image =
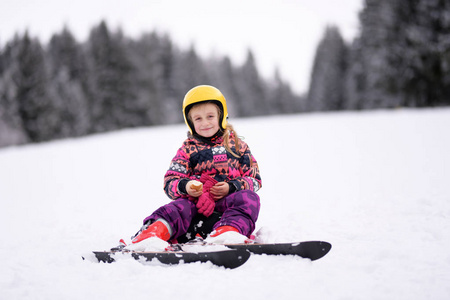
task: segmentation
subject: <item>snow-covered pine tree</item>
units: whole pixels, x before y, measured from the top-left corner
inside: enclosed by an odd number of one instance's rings
[[[183,97],[185,93],[193,87],[198,85],[205,84],[211,84],[211,78],[207,72],[204,61],[199,57],[193,44],[187,52],[182,52],[177,55],[176,64],[175,71],[176,69],[175,80],[176,84],[178,93],[182,95],[181,97]]]
[[[139,99],[139,102],[144,104],[147,118],[144,125],[148,125],[163,124],[164,117],[161,102],[161,92],[158,88],[158,84],[162,75],[162,67],[160,61],[160,56],[162,51],[161,38],[157,33],[153,32],[152,33],[144,34],[141,38],[129,43],[129,47],[130,59],[135,67],[136,75],[137,95]]]
[[[270,92],[269,97],[271,106],[270,111],[274,114],[287,114],[292,113],[299,112],[301,103],[299,103],[294,95],[290,86],[281,76],[280,72],[278,68],[276,68],[274,76],[273,86]]]
[[[145,104],[140,102],[137,93],[135,76],[136,72],[130,58],[129,58],[125,44],[125,40],[120,32],[114,34],[109,31],[105,22],[101,22],[99,26],[95,27],[91,32],[88,41],[88,47],[91,60],[91,71],[95,91],[90,105],[91,109],[93,124],[96,132],[113,130],[128,127],[139,126],[146,122],[146,113]]]
[[[159,54],[159,60],[158,65],[160,69],[160,75],[157,81],[158,98],[158,102],[161,107],[163,118],[163,124],[177,123],[182,122],[182,116],[179,112],[180,106],[180,100],[184,95],[180,95],[177,89],[176,78],[175,76],[176,72],[176,63],[177,55],[176,48],[173,44],[169,36],[165,35],[161,41],[161,48]]]
[[[347,49],[338,28],[334,26],[327,26],[324,36],[320,42],[317,49],[312,71],[308,97],[307,111],[339,110],[343,108],[343,97],[344,81],[346,69],[346,61]]]
[[[266,84],[261,77],[257,68],[253,52],[249,49],[247,53],[247,57],[245,62],[238,72],[236,77],[237,81],[237,85],[240,97],[238,101],[241,103],[241,110],[242,116],[257,116],[270,113],[267,96]]]
[[[366,0],[364,8],[360,15],[361,31],[360,35],[353,44],[350,56],[350,64],[346,84],[346,97],[350,108],[372,109],[377,108],[390,108],[407,106],[414,107],[425,107],[449,104],[450,92],[450,24],[450,2],[438,0]]]
[[[90,120],[90,111],[88,105],[88,99],[90,85],[88,79],[87,63],[83,52],[71,33],[67,28],[64,28],[60,34],[53,35],[49,43],[47,58],[51,66],[50,79],[53,92],[58,99],[60,119],[59,134],[53,138],[61,138],[79,136],[89,134],[91,125]]]
[[[11,49],[11,56],[10,69],[14,93],[13,98],[17,101],[18,113],[22,121],[23,127],[29,140],[33,142],[39,142],[53,139],[60,125],[59,120],[57,99],[55,99],[49,89],[49,83],[48,68],[45,59],[45,54],[38,39],[31,38],[27,31],[23,37],[16,40]]]
[[[393,46],[388,54],[388,62],[396,67],[388,75],[387,79],[396,81],[405,106],[414,106],[425,107],[450,104],[450,2],[438,0],[412,0],[404,1],[396,0],[395,5],[395,18],[398,23],[396,30],[397,35]]]
[[[19,41],[16,39],[5,46],[4,51],[0,52],[0,147],[23,144],[27,142],[28,138],[24,130],[22,120],[20,117],[18,110],[18,103],[15,98],[16,92],[15,84],[12,80],[12,68],[9,67],[12,62],[12,50],[16,47],[12,45]]]

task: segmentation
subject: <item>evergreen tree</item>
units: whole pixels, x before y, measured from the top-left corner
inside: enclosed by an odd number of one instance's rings
[[[48,52],[48,59],[52,65],[51,74],[51,82],[54,92],[59,99],[60,107],[60,137],[69,137],[85,135],[89,132],[91,126],[88,103],[89,87],[87,65],[84,54],[82,50],[68,29],[64,28],[62,32],[53,36],[50,41]]]
[[[296,104],[296,100],[294,96],[290,86],[282,79],[280,73],[278,69],[276,69],[274,79],[274,85],[273,90],[269,97],[272,101],[272,104],[270,110],[273,114],[287,114],[296,112],[300,111]]]
[[[355,106],[362,109],[385,108],[401,106],[401,102],[396,81],[387,80],[387,75],[391,70],[395,69],[395,64],[390,66],[388,56],[397,38],[396,30],[397,22],[395,12],[395,1],[385,0],[366,0],[364,8],[360,15],[361,31],[360,36],[355,44],[358,48],[352,56],[356,56],[356,68],[352,67],[350,72],[356,72],[351,79],[357,82],[347,82],[348,86],[358,87],[352,91],[358,93],[354,96],[357,98]]]
[[[362,96],[366,88],[365,81],[365,70],[363,66],[362,59],[362,50],[360,38],[356,38],[351,45],[347,57],[347,70],[344,79],[343,102],[343,108],[349,110],[358,110],[362,109]]]
[[[176,58],[177,60],[176,50],[172,42],[168,36],[165,36],[161,41],[161,46],[159,54],[158,63],[159,74],[157,82],[158,98],[158,103],[161,107],[163,114],[162,124],[169,124],[182,122],[183,118],[179,112],[182,99],[184,95],[177,89],[176,78]]]
[[[92,30],[88,42],[92,65],[91,69],[94,87],[93,101],[90,105],[95,131],[106,131],[129,127],[139,126],[145,123],[147,113],[145,104],[141,103],[136,91],[135,69],[128,56],[120,33],[115,35],[110,33],[104,21],[100,25]]]
[[[45,60],[44,52],[39,41],[29,37],[28,33],[13,46],[13,61],[11,65],[12,78],[14,86],[15,92],[14,96],[18,104],[18,113],[21,119],[25,131],[30,141],[35,142],[45,141],[53,139],[59,127],[59,121],[57,107],[57,102],[49,91],[48,70]]]
[[[0,147],[15,145],[26,143],[28,139],[23,127],[22,120],[19,115],[18,108],[18,104],[15,97],[16,93],[15,85],[12,81],[11,70],[13,68],[8,68],[11,61],[11,51],[16,45],[17,39],[7,45],[5,51],[0,52]]]
[[[241,111],[243,116],[256,116],[270,113],[270,111],[267,99],[267,92],[265,86],[266,85],[261,78],[257,69],[254,56],[252,51],[248,49],[247,58],[244,64],[237,73],[239,96],[240,94]]]
[[[182,95],[195,86],[203,84],[211,84],[211,80],[204,65],[204,62],[200,59],[195,50],[194,46],[190,46],[192,47],[185,53],[180,53],[177,60],[175,79],[177,85],[177,89]]]
[[[336,110],[342,109],[343,101],[344,78],[346,70],[346,47],[337,26],[330,26],[326,28],[325,34],[318,46],[314,61],[308,97],[309,105],[308,110],[313,111]]]
[[[387,64],[393,68],[387,77],[387,81],[396,81],[398,92],[402,92],[404,106],[421,106],[419,107],[442,105],[450,103],[450,79],[449,75],[450,69],[450,2],[441,0],[416,0],[400,1],[396,0],[394,8],[395,18],[398,22],[395,32],[396,36],[393,47],[388,53]]]
[[[347,74],[346,91],[349,107],[366,109],[377,108],[388,108],[404,106],[426,106],[443,105],[448,102],[450,92],[449,67],[450,56],[449,52],[450,12],[450,5],[449,1],[433,0],[366,0],[364,8],[360,15],[361,29],[360,37],[353,43],[351,54],[351,65]]]
[[[162,50],[161,43],[161,39],[156,33],[144,34],[141,38],[134,42],[130,43],[130,53],[136,72],[137,93],[141,103],[146,103],[147,119],[146,125],[162,124],[164,118],[162,109],[159,101],[158,100],[159,91],[157,86],[161,72],[161,68],[159,62],[159,56]]]

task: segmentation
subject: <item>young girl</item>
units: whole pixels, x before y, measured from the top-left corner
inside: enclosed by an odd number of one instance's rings
[[[213,230],[205,241],[212,243],[244,242],[254,231],[260,208],[259,196],[255,193],[261,188],[261,179],[257,163],[246,143],[239,139],[232,126],[227,122],[228,116],[227,107],[225,98],[217,88],[205,85],[192,88],[185,96],[182,109],[185,121],[189,130],[188,137],[183,143],[172,160],[164,179],[164,191],[173,201],[161,207],[148,217],[144,219],[144,225],[132,240],[132,244],[125,248],[132,250],[148,250],[149,244],[164,246],[161,241],[173,241],[186,234],[194,218],[200,214],[208,218],[215,212],[223,215],[214,225]]]

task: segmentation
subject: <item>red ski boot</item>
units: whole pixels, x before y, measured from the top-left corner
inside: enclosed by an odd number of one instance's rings
[[[150,225],[145,229],[138,234],[132,241],[133,244],[138,243],[144,240],[152,237],[156,237],[159,238],[164,241],[168,241],[169,240],[171,235],[170,234],[169,230],[165,224],[161,221],[157,221],[155,222]]]
[[[221,226],[219,227],[210,234],[205,240],[205,242],[209,243],[218,244],[236,244],[245,243],[248,238],[240,233],[238,229],[232,226],[225,225],[227,226]]]

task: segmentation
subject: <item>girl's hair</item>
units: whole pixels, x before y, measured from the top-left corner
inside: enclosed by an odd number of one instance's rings
[[[224,131],[222,136],[224,140],[224,145],[227,151],[237,158],[240,158],[241,156],[239,149],[240,149],[240,139],[237,134],[234,128],[231,124],[227,123],[227,127],[223,130],[222,128],[220,129]],[[210,103],[214,104],[217,108],[219,116],[219,120],[222,120],[223,116],[223,112],[221,108],[216,103],[211,101],[212,102],[202,102],[194,105],[209,103]],[[232,132],[235,143],[235,146],[236,152],[232,151],[231,147],[230,146],[230,136]],[[192,110],[189,110],[188,115],[189,120],[192,122],[190,111]]]
[[[225,130],[223,134],[224,144],[227,151],[228,151],[234,156],[238,158],[241,156],[239,149],[240,149],[240,140],[237,134],[232,125],[228,123]],[[235,142],[235,149],[237,153],[231,150],[230,143],[230,134],[233,133]]]

